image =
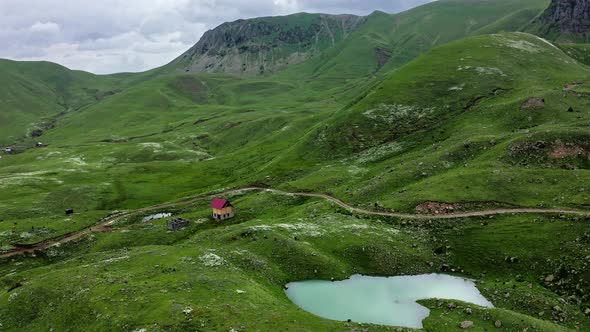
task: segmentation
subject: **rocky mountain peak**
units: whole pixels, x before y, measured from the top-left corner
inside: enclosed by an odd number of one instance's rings
[[[299,63],[320,54],[325,49],[334,45],[344,39],[364,21],[363,17],[351,15],[331,15],[302,13],[283,17],[271,17],[237,21],[225,23],[214,29],[206,32],[197,44],[175,61],[176,67],[186,72],[218,72],[245,75],[253,75],[274,72],[287,66]]]
[[[590,30],[590,0],[552,0],[550,5],[541,17],[540,22],[548,26],[553,31],[562,34],[577,36],[585,36],[589,34]]]

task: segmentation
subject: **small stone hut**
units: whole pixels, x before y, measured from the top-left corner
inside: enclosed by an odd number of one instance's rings
[[[190,221],[185,219],[179,218],[175,218],[168,221],[167,228],[172,231],[177,231],[187,227],[190,225]]]

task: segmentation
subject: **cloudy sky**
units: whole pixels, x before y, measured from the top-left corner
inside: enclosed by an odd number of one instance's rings
[[[218,0],[0,0],[0,58],[19,60],[46,60],[56,62],[73,69],[79,69],[101,74],[126,71],[142,71],[162,65],[170,61],[195,44],[204,32],[226,21],[231,21],[241,18],[288,14],[304,11],[308,12],[368,14],[375,9],[393,13],[405,10],[432,0]]]

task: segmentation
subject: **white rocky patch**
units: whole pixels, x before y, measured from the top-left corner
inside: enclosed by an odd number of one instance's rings
[[[302,235],[313,237],[318,237],[324,234],[321,227],[317,225],[309,223],[298,223],[294,224],[277,224],[276,226],[293,232],[293,234]]]
[[[376,224],[362,223],[358,223],[357,219],[349,216],[329,215],[325,215],[321,217],[300,218],[297,223],[283,223],[271,225],[260,225],[249,227],[249,230],[254,231],[286,230],[290,232],[290,235],[312,237],[318,237],[332,235],[338,235],[344,233],[351,235],[361,236],[369,234],[388,237],[399,233],[399,230],[385,226],[377,222]]]
[[[464,83],[462,84],[457,86],[453,86],[448,89],[448,91],[460,91],[464,89],[465,85]]]
[[[392,154],[400,152],[403,150],[403,146],[396,142],[391,142],[375,147],[366,150],[357,155],[355,159],[361,163],[367,163],[379,160],[388,156]]]
[[[501,69],[493,67],[476,67],[475,69],[478,74],[481,75],[492,75],[507,76]]]
[[[1,176],[0,177],[0,186],[15,185],[22,185],[30,183],[35,183],[52,181],[60,184],[64,182],[54,177],[47,177],[41,176],[49,173],[45,171],[35,171],[37,172],[17,173],[11,173]]]
[[[126,255],[127,256],[116,257],[100,261],[99,263],[104,264],[108,264],[119,261],[128,259],[131,257]]]
[[[377,108],[365,111],[363,115],[372,120],[381,121],[390,124],[395,123],[401,119],[420,119],[427,116],[436,111],[436,107],[421,107],[414,105],[390,104],[380,104]]]
[[[226,261],[221,257],[215,254],[216,253],[209,252],[199,257],[200,261],[201,260],[202,264],[208,267],[218,267],[224,265]]]
[[[15,291],[10,294],[8,299],[10,303],[11,302],[14,301],[18,296],[19,293]]]
[[[28,232],[22,232],[19,236],[20,238],[25,239],[33,237],[34,235]]]
[[[363,174],[367,172],[368,171],[364,168],[362,168],[354,165],[349,167],[348,168],[347,170],[349,174],[354,175]]]
[[[274,228],[270,225],[257,225],[249,228],[250,230],[257,231],[269,231],[273,229]]]
[[[153,150],[153,152],[157,153],[162,151],[163,147],[161,143],[153,142],[147,142],[143,143],[139,143],[140,146],[144,148],[149,148]]]
[[[366,230],[371,228],[372,227],[366,224],[349,224],[351,225],[347,225],[343,226],[344,229],[355,230]]]
[[[503,42],[504,45],[511,48],[530,53],[539,53],[543,50],[542,49],[536,45],[528,41],[524,40],[515,40],[506,38]]]
[[[87,162],[84,161],[83,157],[77,156],[67,159],[66,161],[73,164],[77,166],[83,166],[87,165]]]

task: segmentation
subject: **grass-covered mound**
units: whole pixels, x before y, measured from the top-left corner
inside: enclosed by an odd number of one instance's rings
[[[0,299],[0,320],[6,330],[114,330],[136,330],[144,328],[151,331],[192,329],[201,330],[250,330],[293,329],[306,331],[362,329],[360,325],[325,320],[305,312],[289,301],[283,292],[283,286],[290,281],[313,279],[341,279],[357,273],[372,275],[405,275],[445,271],[474,278],[480,290],[498,309],[482,309],[472,305],[456,303],[452,309],[436,301],[424,303],[433,310],[424,323],[427,331],[446,324],[451,330],[464,320],[474,321],[477,328],[494,326],[496,319],[504,323],[499,331],[513,331],[517,327],[540,331],[560,331],[577,327],[584,331],[590,323],[583,313],[588,288],[581,264],[590,252],[579,235],[587,228],[587,222],[531,216],[505,217],[412,223],[402,220],[367,219],[342,213],[334,206],[318,200],[262,193],[237,196],[232,200],[238,208],[238,218],[219,224],[208,219],[205,199],[172,211],[175,215],[192,220],[191,226],[180,232],[167,232],[165,219],[143,223],[140,216],[121,221],[108,233],[96,233],[77,242],[54,248],[34,258],[18,258],[6,261],[1,267],[5,274],[1,281],[4,292]],[[547,247],[548,237],[557,233],[568,248]],[[364,325],[371,330],[397,330],[393,328]],[[563,265],[569,275],[563,276],[557,272]],[[547,281],[547,273],[554,273],[554,281]],[[472,308],[471,314],[464,311],[466,307]]]

